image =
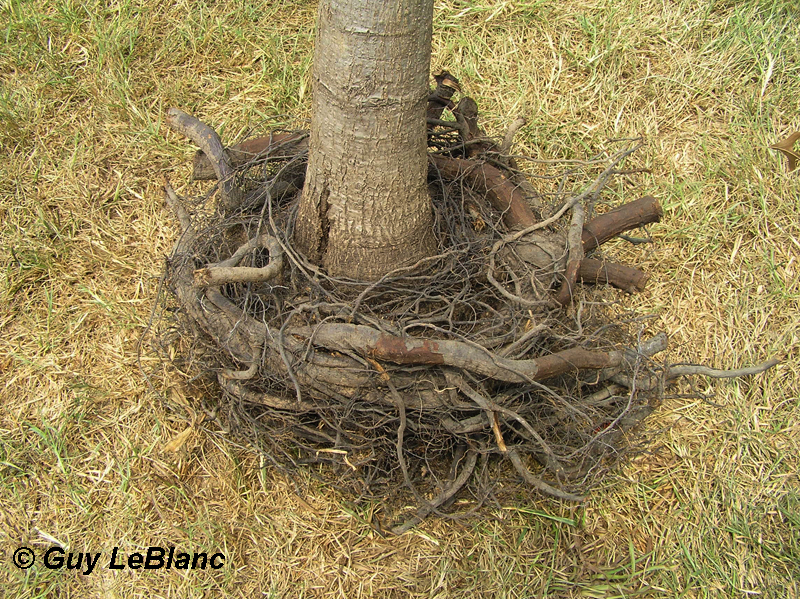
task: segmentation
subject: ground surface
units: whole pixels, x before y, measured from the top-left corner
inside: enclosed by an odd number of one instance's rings
[[[308,117],[314,2],[85,2],[5,0],[0,9],[0,263],[0,584],[8,597],[461,597],[587,596],[792,597],[800,595],[800,408],[797,361],[800,332],[800,179],[768,145],[800,127],[800,39],[797,2],[482,2],[440,1],[435,8],[434,69],[449,68],[482,106],[487,131],[500,134],[510,118],[524,112],[530,124],[519,133],[519,151],[541,159],[584,158],[600,151],[609,138],[644,135],[648,142],[637,158],[653,175],[638,175],[605,196],[610,205],[648,193],[661,199],[666,213],[649,249],[617,247],[617,255],[653,274],[648,295],[623,299],[641,313],[654,313],[673,339],[673,354],[726,369],[784,355],[784,364],[756,379],[717,383],[712,401],[669,399],[649,422],[656,448],[614,476],[580,508],[532,496],[463,522],[432,521],[400,539],[380,539],[365,522],[370,512],[311,482],[303,498],[244,449],[196,427],[176,453],[169,446],[199,415],[198,401],[158,374],[149,388],[136,363],[136,345],[149,317],[163,263],[178,229],[163,204],[160,183],[165,172],[177,183],[187,181],[190,149],[162,124],[165,108],[179,106],[213,124],[230,143],[280,113]],[[109,570],[105,565],[115,545],[126,555],[152,545],[223,553],[227,564],[219,571]],[[58,540],[72,551],[104,552],[92,574],[43,568],[41,554]],[[34,549],[38,563],[26,572],[11,565],[12,552],[22,544]],[[143,369],[154,372],[155,359],[146,356]]]

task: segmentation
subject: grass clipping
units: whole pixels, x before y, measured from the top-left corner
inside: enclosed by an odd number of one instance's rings
[[[638,140],[620,140],[617,152],[546,167],[562,171],[542,177],[559,191],[538,194],[519,167],[525,158],[507,156],[518,121],[500,143],[487,139],[477,125],[477,108],[468,97],[454,106],[444,73],[429,105],[430,192],[433,200],[438,254],[368,283],[332,278],[293,249],[293,225],[305,170],[307,147],[305,132],[275,131],[226,150],[212,128],[173,108],[167,122],[202,148],[195,160],[195,179],[217,179],[217,185],[203,197],[189,201],[178,196],[167,181],[165,194],[184,231],[167,263],[166,282],[178,304],[177,316],[157,336],[157,344],[189,380],[218,389],[217,422],[255,447],[275,466],[290,473],[303,465],[323,464],[312,471],[349,494],[395,508],[396,521],[386,528],[400,535],[433,513],[452,513],[459,497],[474,507],[525,485],[561,500],[578,501],[605,472],[642,443],[627,433],[653,410],[669,381],[683,375],[733,376],[758,372],[775,364],[774,360],[750,370],[722,372],[701,367],[658,364],[652,357],[667,348],[666,334],[647,334],[647,319],[626,317],[615,303],[603,301],[604,289],[588,290],[579,282],[611,284],[632,293],[645,288],[645,273],[591,255],[606,240],[659,219],[661,210],[654,198],[643,198],[604,215],[595,215],[595,205],[608,181],[622,173],[622,163],[639,147]],[[443,107],[449,107],[456,120],[441,121]]]

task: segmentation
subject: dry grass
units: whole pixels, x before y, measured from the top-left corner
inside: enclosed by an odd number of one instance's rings
[[[198,426],[178,453],[165,452],[166,444],[196,419],[201,407],[146,357],[145,370],[156,372],[150,389],[136,363],[136,342],[147,323],[164,257],[177,230],[163,206],[160,185],[164,172],[186,181],[189,147],[162,126],[166,107],[181,106],[214,124],[229,141],[278,114],[308,117],[309,73],[315,4],[308,2],[205,2],[6,0],[0,6],[0,219],[2,230],[0,301],[0,584],[8,597],[392,597],[630,597],[795,597],[800,595],[800,404],[798,382],[800,271],[800,179],[766,146],[800,127],[800,35],[797,0],[696,2],[678,0],[533,2],[441,0],[436,5],[434,67],[452,70],[484,109],[486,128],[500,134],[510,117],[525,112],[530,124],[520,133],[520,150],[541,158],[586,157],[613,137],[645,135],[649,144],[637,159],[653,171],[622,182],[605,197],[611,203],[649,193],[661,198],[667,212],[650,249],[618,247],[612,250],[652,272],[651,293],[624,301],[642,313],[657,313],[657,326],[672,333],[675,356],[731,368],[782,355],[785,363],[757,379],[718,383],[713,401],[670,399],[650,422],[656,449],[625,468],[580,508],[532,496],[464,522],[432,521],[400,539],[378,538],[364,522],[378,506],[355,506],[314,481],[301,481],[302,499],[291,485],[227,439]],[[220,571],[96,571],[88,575],[36,566],[23,572],[10,564],[14,547],[28,545],[40,555],[56,539],[73,551],[132,552],[151,545],[224,552],[228,561]]]

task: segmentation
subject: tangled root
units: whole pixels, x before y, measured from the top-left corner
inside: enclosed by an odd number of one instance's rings
[[[639,270],[586,255],[611,238],[661,218],[657,200],[646,197],[588,221],[603,188],[639,143],[628,139],[616,153],[569,166],[561,179],[594,176],[579,195],[538,196],[516,165],[492,141],[475,134],[457,107],[453,123],[431,117],[429,185],[434,207],[438,253],[369,283],[330,277],[295,250],[292,243],[298,191],[302,188],[306,156],[305,132],[277,132],[224,150],[213,130],[181,111],[170,111],[168,122],[202,147],[195,161],[195,178],[218,178],[219,201],[186,202],[166,183],[167,198],[183,230],[167,265],[167,283],[177,301],[182,348],[175,363],[189,376],[212,380],[221,392],[220,411],[228,427],[248,438],[274,465],[289,471],[308,464],[328,464],[319,475],[360,498],[381,501],[388,506],[415,506],[390,529],[401,534],[432,513],[447,514],[458,497],[471,494],[475,504],[521,482],[548,496],[578,502],[595,481],[638,444],[626,434],[654,409],[670,379],[696,371],[655,363],[652,358],[668,346],[663,332],[646,338],[646,319],[621,317],[613,305],[591,301],[580,282],[611,284],[632,293],[644,288],[648,277]],[[773,361],[737,374],[752,374],[774,365]],[[732,374],[704,371],[714,377]]]

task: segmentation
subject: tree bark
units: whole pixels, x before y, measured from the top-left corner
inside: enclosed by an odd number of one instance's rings
[[[312,120],[306,181],[299,208],[294,242],[310,260],[323,265],[330,275],[360,280],[374,280],[392,270],[415,262],[434,251],[431,204],[427,186],[426,122],[433,0],[320,0],[314,64]]]

